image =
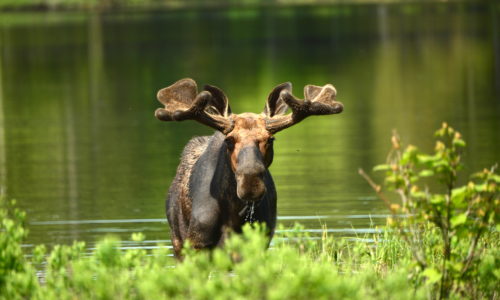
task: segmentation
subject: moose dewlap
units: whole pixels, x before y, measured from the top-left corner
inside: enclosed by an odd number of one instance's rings
[[[157,109],[155,113],[156,118],[163,121],[173,121],[194,120],[218,130],[211,136],[197,137],[190,140],[183,151],[176,175],[170,187],[166,203],[166,212],[171,231],[171,236],[175,255],[179,258],[184,241],[188,240],[195,249],[211,248],[222,245],[230,232],[240,233],[244,222],[265,222],[270,239],[273,235],[276,222],[276,205],[277,197],[274,182],[268,169],[273,159],[273,146],[274,134],[299,122],[311,115],[326,115],[341,113],[344,105],[336,101],[336,89],[330,84],[322,86],[307,85],[304,89],[305,100],[300,100],[293,96],[291,83],[283,83],[273,89],[261,114],[248,113],[232,114],[227,98],[223,91],[214,86],[206,85],[203,91],[198,92],[196,82],[190,78],[180,80],[158,92],[157,98],[166,107]],[[292,113],[286,114],[289,107]]]

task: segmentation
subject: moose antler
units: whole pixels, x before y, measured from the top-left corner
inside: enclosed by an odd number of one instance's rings
[[[291,92],[291,84],[288,84],[281,89],[279,98],[287,104],[291,109],[293,113],[286,115],[275,115],[266,119],[266,127],[269,132],[275,133],[298,123],[310,115],[325,115],[341,113],[343,109],[343,104],[339,102],[335,101],[336,93],[336,89],[330,84],[324,85],[323,87],[312,85],[305,85],[304,92],[305,100],[300,100],[293,96]]]
[[[228,103],[227,98],[221,90],[213,86],[206,86],[204,91],[198,93],[196,82],[190,78],[186,78],[178,81],[168,87],[161,89],[157,95],[158,99],[166,108],[158,108],[155,112],[155,117],[160,120],[165,121],[173,121],[194,120],[220,131],[226,134],[232,130],[233,126],[232,122],[229,117],[231,113]]]

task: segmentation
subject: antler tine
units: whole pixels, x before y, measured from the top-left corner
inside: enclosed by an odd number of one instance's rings
[[[158,92],[158,100],[164,104],[166,108],[158,108],[155,112],[155,117],[160,120],[165,121],[173,121],[194,120],[220,131],[226,134],[232,130],[233,126],[232,122],[226,113],[224,116],[217,111],[210,109],[210,105],[218,102],[209,91],[203,91],[196,95],[196,83],[191,79],[183,79],[166,88],[163,89]]]
[[[293,113],[283,116],[278,116],[267,119],[266,124],[267,130],[273,133],[280,131],[298,123],[307,117],[313,115],[325,115],[341,113],[343,110],[343,104],[339,102],[335,101],[336,94],[336,90],[330,83],[322,87],[313,85],[305,85],[304,92],[305,100],[301,100],[297,98],[287,89],[281,90],[280,97],[291,109]]]

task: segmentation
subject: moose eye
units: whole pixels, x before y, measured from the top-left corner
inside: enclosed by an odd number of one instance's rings
[[[275,137],[271,137],[267,140],[267,144],[271,144],[269,145],[273,144],[274,140],[275,142]]]

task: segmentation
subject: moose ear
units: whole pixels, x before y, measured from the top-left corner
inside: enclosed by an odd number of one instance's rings
[[[290,82],[286,82],[279,85],[275,87],[269,95],[266,105],[263,112],[267,117],[272,118],[273,116],[285,114],[288,108],[288,106],[283,100],[281,96],[281,92],[285,90],[291,92],[292,88],[292,84]]]
[[[224,92],[219,88],[215,86],[209,85],[205,85],[203,90],[209,91],[212,96],[212,98],[209,104],[210,106],[216,110],[216,113],[226,117],[230,115],[231,115],[231,109],[229,105],[228,99]]]

